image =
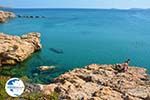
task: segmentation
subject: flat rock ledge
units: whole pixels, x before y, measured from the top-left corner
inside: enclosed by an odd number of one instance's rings
[[[3,23],[7,21],[8,19],[13,18],[16,16],[13,12],[9,12],[0,10],[0,23]]]
[[[38,85],[40,86],[40,90],[45,94],[52,94],[50,93],[55,92],[59,93],[59,100],[150,100],[150,81],[147,74],[146,75],[146,70],[143,68],[136,67],[132,67],[130,66],[127,72],[118,72],[114,69],[113,65],[101,65],[93,64],[91,65],[84,67],[86,68],[75,69],[72,71],[63,74],[54,80],[54,83],[52,83],[48,85]]]
[[[42,46],[41,47],[40,40],[40,33],[32,32],[33,33],[29,33],[25,35],[19,36],[5,35],[7,34],[1,33],[0,34],[0,66],[5,65],[14,65],[25,60],[26,59],[33,53],[36,51],[40,50]]]

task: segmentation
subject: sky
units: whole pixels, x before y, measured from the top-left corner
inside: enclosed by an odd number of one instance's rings
[[[0,6],[16,8],[118,8],[122,9],[135,8],[150,8],[150,0],[0,0]]]

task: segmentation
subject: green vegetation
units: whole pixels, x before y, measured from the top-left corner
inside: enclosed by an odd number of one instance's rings
[[[0,100],[21,100],[19,99],[24,100],[58,100],[58,94],[56,93],[55,92],[50,95],[45,95],[39,92],[33,93],[24,93],[21,97],[15,98],[13,98],[9,96],[8,95],[5,91],[5,85],[6,81],[11,77],[4,76],[0,76]],[[27,82],[28,81],[29,83],[30,79],[29,81],[28,77],[25,76],[21,78],[22,80]]]
[[[8,97],[7,93],[5,91],[5,85],[6,81],[10,78],[5,76],[0,76],[0,98],[1,100],[5,100],[6,97]]]
[[[26,100],[58,100],[58,94],[54,92],[55,93],[53,93],[50,95],[45,95],[41,93],[30,93],[30,95],[26,94],[22,96],[24,97],[20,97]]]

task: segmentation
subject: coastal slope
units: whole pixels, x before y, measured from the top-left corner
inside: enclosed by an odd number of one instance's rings
[[[129,67],[128,71],[126,72],[118,72],[115,68],[114,70],[114,65],[103,65],[94,64],[87,66],[84,68],[79,68],[72,70],[74,71],[67,72],[63,74],[54,80],[54,83],[52,83],[48,85],[40,85],[41,91],[45,94],[50,94],[54,92],[58,93],[59,95],[59,100],[150,100],[150,83],[147,73],[146,75],[146,71],[144,68],[134,67]]]
[[[19,37],[20,36],[15,36],[9,35],[2,33],[0,33],[0,66],[5,65],[13,65],[23,61],[29,57],[33,52],[40,50],[42,46],[41,47],[40,40],[40,33],[32,32],[33,33],[29,33],[25,35],[23,35]]]

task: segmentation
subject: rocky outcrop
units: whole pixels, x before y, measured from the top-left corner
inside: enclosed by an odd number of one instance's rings
[[[59,93],[59,99],[62,100],[150,100],[150,81],[147,74],[145,69],[136,67],[129,67],[127,71],[125,72],[119,72],[115,69],[113,65],[101,65],[94,64],[87,66],[84,68],[79,69],[75,69],[72,71],[63,74],[54,80],[54,83],[52,83],[48,85],[40,85],[41,89],[42,92],[46,94],[52,94],[50,93],[55,92]]]
[[[47,18],[44,16],[37,16],[33,15],[35,16],[31,15],[17,15],[18,18]]]
[[[41,49],[40,38],[40,34],[38,33],[34,33],[34,32],[32,33],[28,33],[27,35],[17,36],[7,35],[3,33],[0,33],[0,63],[1,67],[3,65],[13,65],[23,61],[31,55],[32,53]]]
[[[55,69],[55,66],[41,66],[38,68],[40,71],[44,71],[51,70]]]
[[[11,12],[1,11],[0,12],[0,23],[3,23],[7,21],[8,19],[16,17],[15,16],[15,14]]]

